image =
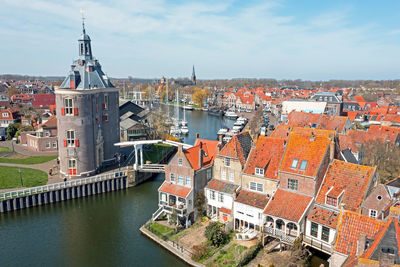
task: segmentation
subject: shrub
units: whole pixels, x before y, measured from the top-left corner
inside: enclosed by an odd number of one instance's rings
[[[207,255],[208,255],[209,251],[209,248],[204,244],[200,244],[202,245],[197,245],[192,247],[192,253],[193,251],[192,258],[194,261],[198,261],[200,260]]]
[[[216,222],[211,222],[206,228],[205,232],[205,236],[207,239],[213,246],[218,247],[225,243],[227,241],[228,237],[228,235],[223,231],[220,223]]]
[[[259,243],[247,253],[239,263],[237,266],[244,266],[248,264],[252,260],[256,257],[259,252],[263,247],[261,244],[262,243]]]

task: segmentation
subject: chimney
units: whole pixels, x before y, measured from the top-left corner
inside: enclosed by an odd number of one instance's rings
[[[184,145],[180,144],[178,146],[178,153],[183,153],[183,146]]]
[[[200,142],[199,155],[199,168],[202,168],[203,164],[203,146],[202,142]]]
[[[362,233],[361,232],[358,240],[357,243],[357,248],[356,255],[359,256],[365,251],[366,247],[366,234]]]
[[[223,144],[223,140],[221,139],[223,139],[222,135],[219,135],[218,138],[219,143],[218,144],[217,149],[218,153],[219,153],[221,149]]]
[[[315,137],[314,132],[311,132],[310,142],[311,141],[312,143],[315,139]]]

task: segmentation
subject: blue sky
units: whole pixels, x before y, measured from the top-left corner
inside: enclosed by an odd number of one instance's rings
[[[93,53],[102,63],[104,71],[111,77],[177,77],[190,76],[193,63],[199,79],[251,77],[262,78],[317,80],[340,79],[400,79],[400,23],[398,17],[400,1],[303,1],[293,0],[257,1],[187,1],[141,0],[98,1],[88,0],[81,1],[69,0],[0,0],[0,36],[1,40],[0,59],[0,73],[14,73],[32,75],[66,75],[73,59],[78,58],[77,40],[81,31],[81,9],[85,10],[87,32],[91,36]]]

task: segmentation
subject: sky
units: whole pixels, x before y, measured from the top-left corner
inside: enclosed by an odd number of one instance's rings
[[[74,0],[0,0],[0,73],[52,76],[65,76],[68,72],[73,59],[78,57],[78,38],[82,30],[80,9],[84,10],[86,29],[91,38],[93,55],[102,63],[104,73],[111,77],[138,77],[142,78],[167,77],[189,77],[195,65],[197,79],[262,78],[315,80],[344,79],[400,79],[400,23],[398,16],[400,1],[371,0],[355,1],[270,0],[261,1],[205,0],[199,1],[169,0],[118,0],[114,1]]]

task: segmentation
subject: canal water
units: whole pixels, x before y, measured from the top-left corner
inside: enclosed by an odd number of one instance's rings
[[[136,187],[121,191],[115,191],[104,194],[86,197],[8,213],[0,214],[0,266],[172,266],[177,267],[186,265],[161,247],[141,235],[139,229],[151,216],[157,208],[158,195],[157,190],[164,179],[164,175],[159,174],[149,181]],[[233,121],[209,115],[205,112],[199,111],[186,111],[186,116],[190,132],[184,139],[185,143],[193,144],[197,131],[202,138],[215,140],[218,129],[223,126],[233,126]]]

